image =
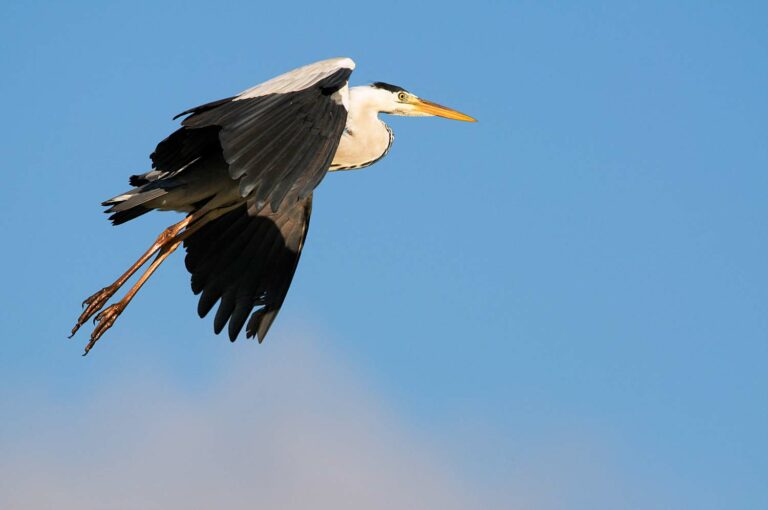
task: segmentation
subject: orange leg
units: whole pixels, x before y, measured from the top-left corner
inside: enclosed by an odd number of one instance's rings
[[[190,225],[188,221],[185,230],[171,238],[160,246],[158,255],[139,279],[120,301],[107,307],[94,318],[96,325],[91,335],[90,340],[85,349],[84,355],[86,355],[101,337],[114,323],[140,289],[167,257],[171,255],[185,239],[207,223],[225,212],[221,210],[215,210],[208,213]]]
[[[84,355],[86,355],[100,338],[114,323],[117,318],[124,310],[136,294],[144,284],[169,255],[174,252],[182,241],[176,241],[164,245],[155,259],[134,285],[120,301],[109,306],[96,315],[94,319],[96,326],[92,332],[90,340],[85,349]]]
[[[130,277],[134,274],[157,252],[164,246],[175,238],[194,218],[190,215],[180,222],[169,227],[160,234],[152,246],[122,275],[112,284],[102,289],[86,299],[83,303],[83,306],[87,306],[78,319],[76,324],[71,331],[70,338],[74,335],[82,325],[104,306],[109,299],[121,288]]]

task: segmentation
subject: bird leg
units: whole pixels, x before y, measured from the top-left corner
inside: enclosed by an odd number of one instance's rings
[[[225,211],[219,210],[209,212],[203,217],[194,218],[195,222],[190,225],[190,221],[176,230],[175,234],[161,244],[156,258],[121,300],[106,308],[95,316],[94,321],[96,325],[91,334],[91,338],[85,349],[84,355],[86,355],[101,337],[114,323],[140,289],[168,256],[172,254],[184,240],[210,221]],[[179,227],[179,223],[170,228]],[[184,232],[178,232],[185,227]]]
[[[157,252],[167,243],[173,240],[194,218],[191,214],[183,220],[169,227],[162,232],[150,248],[122,275],[112,284],[100,290],[85,300],[82,305],[87,308],[81,314],[71,332],[70,337],[74,336],[81,326],[103,307],[106,303],[125,283],[129,279]]]
[[[117,318],[124,310],[143,285],[167,257],[174,252],[181,242],[181,240],[174,240],[174,241],[163,245],[154,261],[120,301],[107,307],[95,316],[94,321],[97,324],[91,334],[91,338],[85,349],[84,355],[87,354],[104,333],[113,325]]]

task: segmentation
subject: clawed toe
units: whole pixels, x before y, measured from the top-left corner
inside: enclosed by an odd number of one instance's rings
[[[83,324],[104,306],[108,300],[112,297],[117,289],[113,287],[105,287],[83,301],[82,306],[86,308],[81,314],[71,332],[69,338],[72,338]]]
[[[88,353],[95,344],[108,329],[112,327],[117,318],[123,311],[125,307],[122,303],[118,302],[108,307],[96,315],[93,320],[96,325],[91,335],[90,341],[85,348],[84,356]]]

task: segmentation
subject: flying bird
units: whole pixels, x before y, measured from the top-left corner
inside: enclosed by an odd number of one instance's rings
[[[71,331],[71,338],[90,317],[96,323],[85,350],[85,355],[111,326],[158,267],[182,244],[186,250],[185,264],[191,275],[192,292],[199,294],[198,315],[205,317],[219,301],[213,328],[218,335],[228,323],[229,338],[234,341],[245,325],[247,336],[262,342],[282,305],[297,266],[309,224],[314,191],[327,172],[356,169],[372,165],[386,155],[395,139],[392,130],[377,117],[381,113],[405,116],[432,116],[474,122],[472,117],[421,98],[400,87],[381,82],[349,88],[348,80],[356,65],[351,58],[335,58],[300,67],[233,96],[191,108],[173,118],[183,117],[181,127],[159,143],[150,157],[153,166],[148,172],[130,177],[129,183],[133,188],[102,203],[115,226],[157,209],[187,213],[184,219],[164,230],[150,247],[120,278],[83,301],[84,310]],[[154,260],[122,299],[104,309],[109,299],[154,256]]]

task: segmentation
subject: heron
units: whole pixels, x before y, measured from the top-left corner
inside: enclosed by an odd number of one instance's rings
[[[158,144],[150,157],[153,166],[146,173],[129,176],[130,190],[102,202],[114,225],[122,224],[153,210],[184,212],[185,218],[162,231],[146,252],[115,281],[84,300],[82,312],[72,330],[70,338],[92,317],[95,325],[85,348],[85,356],[112,325],[163,261],[181,245],[186,249],[185,265],[191,276],[192,291],[199,296],[198,313],[202,319],[219,303],[213,323],[217,335],[228,325],[229,339],[234,342],[245,325],[247,337],[263,341],[283,303],[297,266],[309,226],[314,190],[328,172],[358,169],[373,165],[387,154],[394,141],[393,131],[379,118],[379,114],[419,117],[434,116],[475,123],[475,118],[419,97],[401,87],[382,82],[349,88],[348,80],[356,64],[351,58],[333,58],[297,68],[232,96],[183,111],[173,119],[183,118],[179,128]],[[105,308],[114,294],[154,257],[154,259],[121,299]]]

